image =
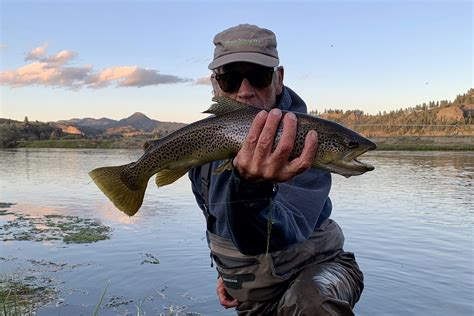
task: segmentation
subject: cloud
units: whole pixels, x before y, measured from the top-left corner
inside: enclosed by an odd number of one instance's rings
[[[301,80],[305,80],[310,79],[311,76],[310,73],[304,73],[300,74],[297,78]]]
[[[36,61],[48,63],[50,65],[57,66],[65,64],[74,59],[77,55],[77,53],[71,51],[63,50],[54,55],[46,56],[46,51],[49,44],[45,43],[43,45],[38,47],[27,53],[26,58],[25,56],[25,61]]]
[[[135,66],[119,66],[107,68],[88,78],[87,84],[93,88],[98,88],[106,86],[115,81],[118,87],[140,87],[152,85],[169,84],[189,81],[189,79],[182,78],[172,75],[161,74],[156,70],[146,69]]]
[[[207,85],[211,86],[211,74],[208,75],[204,77],[199,78],[193,83],[196,85]]]
[[[4,50],[7,49],[8,46],[5,44],[0,43],[0,50]]]
[[[210,62],[210,58],[208,57],[191,57],[186,59],[185,62],[187,62],[195,64],[200,63],[204,63],[204,62],[208,63]]]
[[[142,68],[137,66],[119,66],[111,67],[96,71],[91,65],[87,65],[75,67],[66,65],[79,55],[73,51],[63,50],[53,55],[48,56],[46,51],[48,46],[46,43],[38,47],[27,53],[24,61],[33,61],[33,62],[17,69],[0,72],[0,85],[4,85],[14,87],[19,87],[37,85],[68,88],[67,89],[77,90],[85,87],[98,89],[113,85],[117,87],[140,87],[163,84],[171,84],[191,81],[191,79],[183,78],[177,76],[166,74],[161,74],[158,70]]]
[[[92,66],[72,67],[53,67],[46,62],[35,62],[11,71],[0,72],[0,84],[15,87],[19,87],[33,85],[39,85],[59,87],[66,87],[72,89],[77,89],[81,88],[81,84],[90,74],[92,70]]]
[[[25,61],[34,60],[38,60],[44,56],[46,55],[46,50],[49,44],[45,43],[43,45],[36,48],[29,52],[25,58]]]
[[[50,64],[54,64],[61,65],[65,64],[73,59],[77,56],[77,53],[69,51],[63,50],[54,55],[49,57],[45,60],[44,61]]]

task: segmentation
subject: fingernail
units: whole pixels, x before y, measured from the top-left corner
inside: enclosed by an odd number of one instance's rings
[[[316,139],[317,135],[317,132],[315,130],[311,130],[307,133],[311,135],[309,136],[312,137],[314,139]]]
[[[278,117],[282,115],[282,113],[280,109],[273,109],[270,111],[270,115],[271,114],[275,116],[279,116]]]
[[[256,115],[261,117],[267,114],[267,111],[263,110],[262,110]]]
[[[286,116],[290,119],[292,120],[296,120],[296,115],[294,113],[290,112],[286,113],[285,116]]]

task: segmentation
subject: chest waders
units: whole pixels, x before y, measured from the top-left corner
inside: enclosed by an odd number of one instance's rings
[[[210,163],[201,167],[202,188],[205,205],[203,210],[207,224],[207,237],[211,252],[211,267],[213,259],[216,264],[218,273],[222,277],[227,292],[234,298],[241,302],[248,301],[264,301],[272,299],[284,291],[297,273],[307,266],[324,262],[332,259],[342,252],[344,238],[341,228],[334,221],[327,219],[304,242],[296,244],[284,250],[256,255],[244,255],[237,249],[231,240],[219,236],[209,231],[216,218],[209,212]]]

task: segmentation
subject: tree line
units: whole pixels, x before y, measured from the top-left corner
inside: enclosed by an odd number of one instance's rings
[[[12,148],[17,146],[19,141],[26,140],[26,141],[49,140],[63,138],[65,137],[61,129],[52,126],[48,123],[38,122],[39,121],[30,122],[26,116],[23,122],[16,121],[8,119],[0,119],[0,148]]]
[[[470,89],[467,93],[459,95],[452,101],[445,100],[437,101],[432,101],[403,109],[393,110],[389,112],[381,111],[374,115],[366,114],[361,110],[349,110],[345,111],[337,109],[325,109],[324,112],[310,111],[310,114],[333,120],[351,128],[368,136],[422,135],[440,136],[445,135],[472,135],[474,131],[472,126],[474,123],[474,89]],[[440,111],[444,109],[449,110],[450,106],[456,115],[452,117],[444,115],[440,115]]]

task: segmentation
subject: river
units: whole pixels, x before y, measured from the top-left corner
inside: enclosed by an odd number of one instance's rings
[[[0,227],[3,238],[0,252],[1,282],[27,281],[53,289],[50,298],[38,305],[37,315],[91,315],[104,292],[99,315],[137,315],[137,311],[151,315],[185,314],[232,315],[233,311],[220,308],[215,293],[216,275],[215,268],[211,268],[203,215],[195,203],[187,176],[172,185],[157,189],[151,179],[141,210],[132,218],[118,212],[86,175],[94,167],[127,163],[138,158],[142,152],[135,150],[58,149],[15,149],[0,151],[0,203],[15,203],[10,207],[0,207],[6,211],[0,218]],[[366,154],[364,160],[374,165],[376,170],[361,176],[349,178],[334,175],[331,196],[333,203],[333,218],[342,226],[346,239],[345,250],[354,252],[365,277],[365,290],[354,311],[359,315],[474,315],[474,260],[473,255],[474,189],[474,152],[396,152],[380,151]],[[37,234],[45,226],[39,220],[56,216],[95,220],[111,228],[108,239],[90,243],[66,243],[61,240],[11,239],[15,221],[23,220],[23,228]]]

